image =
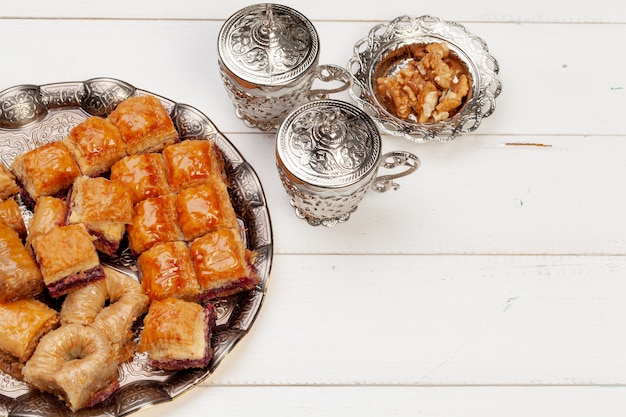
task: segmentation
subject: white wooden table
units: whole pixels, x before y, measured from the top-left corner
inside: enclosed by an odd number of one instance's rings
[[[284,1],[311,19],[321,36],[321,63],[347,64],[354,44],[374,25],[404,14],[419,16],[427,14],[459,22],[484,39],[500,64],[503,87],[495,112],[473,133],[450,142],[418,144],[384,135],[384,150],[406,149],[423,160],[419,173],[403,179],[400,191],[368,195],[349,221],[333,228],[313,227],[294,216],[274,166],[274,135],[247,128],[237,119],[218,75],[216,45],[218,30],[228,16],[250,3],[240,0],[221,2],[143,0],[133,1],[30,0],[0,4],[0,38],[2,42],[1,90],[17,84],[41,84],[112,76],[179,102],[191,104],[209,116],[255,168],[263,184],[273,222],[275,252],[266,301],[252,330],[204,383],[173,402],[140,411],[141,416],[195,415],[230,416],[623,416],[626,409],[626,194],[623,182],[626,177],[626,6],[611,0],[566,3],[549,0],[510,2],[491,0],[428,2],[353,0]],[[346,93],[336,97],[351,101]]]

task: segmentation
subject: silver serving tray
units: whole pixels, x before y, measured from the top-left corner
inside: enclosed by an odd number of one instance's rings
[[[19,85],[0,92],[0,161],[9,167],[16,156],[44,144],[65,138],[71,129],[91,115],[106,117],[119,103],[130,96],[153,95],[159,98],[169,112],[182,139],[197,139],[214,140],[224,155],[232,202],[243,230],[246,247],[258,253],[254,265],[261,278],[260,284],[252,290],[216,301],[217,323],[213,338],[214,357],[207,368],[181,371],[160,371],[150,368],[145,354],[136,354],[132,361],[121,365],[119,369],[120,390],[108,400],[94,408],[81,410],[74,414],[56,397],[31,388],[26,384],[0,372],[0,416],[124,416],[151,405],[172,400],[204,381],[250,329],[264,300],[273,256],[273,239],[269,213],[262,186],[254,170],[231,143],[203,113],[191,106],[175,102],[147,91],[141,90],[125,82],[109,78],[98,78],[80,82],[70,82],[41,85]],[[137,278],[135,263],[129,249],[125,248],[118,257],[102,259],[104,263]],[[18,199],[26,222],[33,215]]]

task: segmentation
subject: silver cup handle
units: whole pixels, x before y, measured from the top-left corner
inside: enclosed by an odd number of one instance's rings
[[[337,93],[348,89],[352,84],[353,77],[347,70],[339,66],[330,64],[320,65],[315,69],[313,77],[323,82],[328,83],[337,81],[341,83],[338,87],[330,89],[325,89],[323,88],[311,90],[307,96],[310,101],[322,99],[327,99],[330,94]]]
[[[400,167],[408,167],[399,173],[377,176],[375,177],[370,188],[378,192],[385,192],[391,189],[396,190],[401,186],[394,182],[395,179],[406,176],[417,170],[420,166],[420,162],[419,158],[410,152],[402,151],[393,151],[383,155],[378,167],[379,171],[381,168],[390,169],[394,169]]]

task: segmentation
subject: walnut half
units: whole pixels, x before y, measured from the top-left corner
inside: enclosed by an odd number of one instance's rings
[[[404,46],[392,52],[380,64],[382,68],[396,68],[385,75],[384,73],[376,78],[376,91],[378,99],[385,107],[389,111],[400,119],[425,123],[430,123],[444,121],[454,115],[471,95],[471,77],[468,70],[455,53],[451,53],[446,43],[429,43],[427,44],[415,44]]]

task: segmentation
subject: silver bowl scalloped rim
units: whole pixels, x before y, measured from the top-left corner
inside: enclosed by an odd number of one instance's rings
[[[353,54],[347,65],[348,71],[353,75],[354,81],[349,93],[359,107],[372,117],[383,133],[399,136],[415,142],[424,142],[432,140],[444,141],[454,139],[459,135],[471,132],[478,128],[482,119],[491,115],[495,109],[495,101],[502,88],[499,76],[499,65],[496,59],[489,53],[487,45],[483,39],[470,33],[463,25],[431,16],[414,17],[405,15],[398,17],[387,23],[379,24],[373,27],[367,36],[359,40],[353,48]],[[376,100],[373,76],[377,66],[389,52],[408,44],[443,42],[466,64],[472,78],[472,94],[461,110],[445,121],[425,124],[403,120],[390,113]]]
[[[133,360],[119,366],[120,388],[109,400],[93,408],[81,410],[73,414],[60,400],[49,394],[42,393],[0,371],[0,415],[9,416],[123,416],[162,402],[171,401],[204,381],[250,329],[264,301],[273,257],[273,239],[270,217],[262,186],[256,173],[233,145],[202,112],[191,106],[173,101],[112,78],[96,78],[81,82],[69,82],[40,85],[18,85],[0,92],[0,161],[9,167],[15,156],[46,143],[63,139],[73,127],[92,115],[105,117],[122,101],[130,96],[153,95],[159,98],[169,112],[182,139],[202,139],[215,141],[225,159],[231,199],[244,233],[243,237],[247,247],[257,253],[254,265],[261,278],[260,284],[252,290],[216,301],[217,323],[213,338],[214,358],[206,368],[181,371],[161,371],[150,368],[145,354],[136,354]],[[118,257],[102,259],[104,263],[137,278],[134,260],[127,246]],[[27,221],[32,215],[17,197],[23,216]]]

